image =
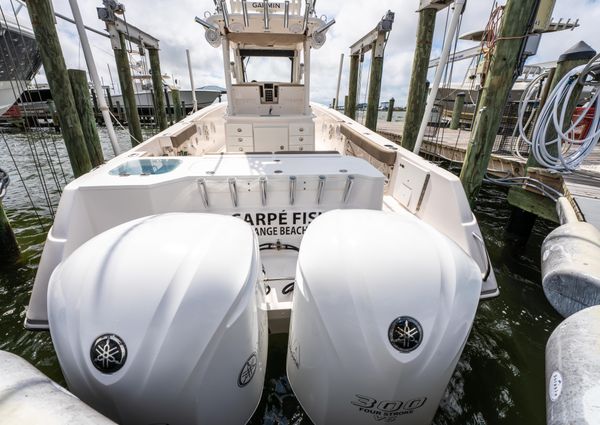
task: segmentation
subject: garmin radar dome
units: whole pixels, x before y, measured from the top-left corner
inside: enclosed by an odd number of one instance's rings
[[[82,245],[57,267],[51,278],[48,303],[50,326],[54,345],[69,389],[90,406],[119,423],[184,425],[206,423],[243,424],[251,417],[261,397],[266,364],[268,330],[263,286],[259,285],[258,245],[254,231],[243,221],[230,216],[194,213],[171,213],[134,220],[105,231]],[[67,308],[77,304],[77,309]]]

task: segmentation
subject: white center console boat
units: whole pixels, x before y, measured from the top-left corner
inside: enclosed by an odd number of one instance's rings
[[[480,299],[496,296],[498,289],[478,225],[457,177],[398,146],[334,110],[310,102],[310,49],[322,47],[331,24],[317,18],[311,2],[260,3],[235,0],[219,3],[217,11],[202,21],[208,42],[223,49],[228,102],[207,107],[67,185],[47,240],[25,320],[29,329],[49,329],[69,389],[88,404],[121,424],[243,424],[251,417],[262,395],[269,333],[289,333],[287,372],[293,391],[315,424],[390,422],[415,425],[431,422],[467,339]],[[270,76],[265,79],[251,78],[262,70]]]

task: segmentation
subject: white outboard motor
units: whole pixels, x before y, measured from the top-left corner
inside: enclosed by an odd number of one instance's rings
[[[242,424],[251,417],[261,398],[266,365],[268,332],[264,290],[259,280],[260,265],[257,239],[251,227],[239,219],[223,215],[173,213],[142,218],[112,228],[86,242],[57,267],[51,278],[48,297],[49,320],[52,338],[65,377],[71,391],[88,404],[120,424]]]
[[[287,372],[291,386],[300,403],[315,424],[360,424],[378,421],[420,425],[431,422],[468,337],[478,303],[482,281],[481,273],[477,264],[449,239],[411,215],[367,210],[337,210],[323,214],[308,227],[300,248],[292,313],[287,360]]]

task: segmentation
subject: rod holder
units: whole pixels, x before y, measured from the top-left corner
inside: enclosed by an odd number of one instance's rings
[[[229,178],[228,183],[232,202],[234,207],[238,207],[238,198],[236,180],[235,178]]]
[[[294,205],[295,201],[296,181],[297,180],[296,176],[290,176],[289,179],[289,197],[290,205]]]
[[[196,22],[202,26],[207,30],[213,30],[218,32],[219,30],[219,28],[213,25],[198,17],[195,17],[195,22]]]
[[[249,27],[249,18],[247,4],[246,0],[245,0],[243,1],[242,2],[242,8],[244,25],[246,28]]]
[[[325,32],[332,26],[336,23],[335,19],[333,19],[326,23],[326,24],[315,31],[315,34],[319,33],[323,33]]]
[[[262,206],[266,206],[267,204],[267,178],[263,176],[259,179]]]
[[[326,180],[326,177],[322,175],[320,176],[319,176],[317,192],[317,204],[319,205],[321,204],[322,196]]]
[[[264,0],[263,3],[264,23],[264,29],[267,30],[270,28],[269,25],[269,9],[268,0]]]
[[[226,0],[221,0],[221,8],[224,21],[224,24],[227,29],[229,29],[229,13],[227,7]]]
[[[209,201],[208,196],[205,179],[203,178],[198,180],[198,186],[202,202],[205,208],[209,208]]]
[[[290,1],[288,0],[286,0],[284,4],[284,28],[286,28],[286,30],[289,26],[289,11]]]
[[[354,180],[354,176],[350,175],[347,178],[346,183],[343,194],[342,200],[344,204],[347,204],[349,198],[353,187]]]
[[[306,0],[305,14],[304,19],[303,28],[303,32],[306,32],[308,28],[308,23],[310,15],[311,9],[311,0]]]

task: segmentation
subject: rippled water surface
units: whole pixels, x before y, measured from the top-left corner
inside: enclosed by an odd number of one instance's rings
[[[500,287],[500,297],[481,303],[471,334],[434,422],[439,425],[490,424],[545,424],[544,350],[547,338],[561,319],[545,300],[540,281],[539,248],[544,237],[552,229],[548,224],[539,220],[527,245],[517,246],[508,241],[504,232],[510,213],[505,190],[487,186],[482,191],[475,213],[481,226]],[[12,181],[4,205],[23,251],[23,258],[18,265],[0,269],[0,348],[22,356],[59,383],[64,383],[48,332],[25,332],[22,323],[47,230],[51,224],[52,209],[46,206],[45,185],[52,204],[56,205],[60,195],[59,188],[72,179],[63,143],[57,135],[44,131],[34,135],[21,133],[1,133],[0,138],[0,167],[10,172]],[[263,399],[252,420],[252,424],[299,424],[310,423],[292,393],[285,376],[286,335],[270,337],[268,367]],[[118,131],[122,146],[125,150],[130,143],[125,131]],[[30,201],[13,164],[17,164],[31,196]],[[101,130],[106,158],[111,157],[105,133]],[[37,170],[32,160],[36,155],[44,166]],[[51,160],[55,166],[47,166]]]

